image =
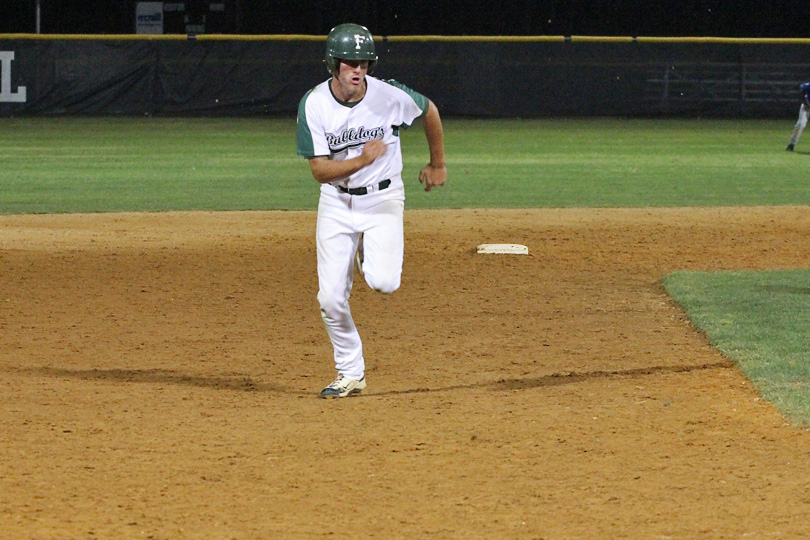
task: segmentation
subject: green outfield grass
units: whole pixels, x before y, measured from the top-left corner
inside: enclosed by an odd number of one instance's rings
[[[810,425],[810,293],[810,270],[800,270],[755,272],[677,272],[664,278],[665,287],[675,300],[684,307],[691,321],[706,334],[712,345],[737,362],[765,398],[777,405],[789,419],[799,424]]]
[[[424,194],[416,180],[419,168],[427,161],[427,147],[419,124],[403,133],[408,208],[523,207],[604,207],[810,204],[801,144],[793,154],[784,151],[793,121],[624,120],[620,119],[486,120],[445,120],[449,181],[447,188]],[[190,210],[315,209],[318,185],[311,177],[305,160],[295,155],[295,119],[0,118],[0,214],[27,213]]]

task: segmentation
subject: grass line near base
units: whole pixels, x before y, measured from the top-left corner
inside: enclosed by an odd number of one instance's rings
[[[727,272],[677,272],[664,277],[663,284],[674,300],[686,310],[688,316],[696,327],[706,334],[711,344],[739,365],[743,372],[757,387],[764,398],[773,403],[794,423],[810,427],[810,295],[810,270],[798,270]]]
[[[810,157],[800,141],[795,152],[784,152],[795,119],[770,120],[562,119],[522,120],[444,119],[448,185],[425,194],[417,179],[420,168],[428,161],[427,145],[420,122],[401,133],[408,208],[658,207],[693,206],[810,205],[810,190],[806,190],[806,166]],[[317,206],[318,188],[304,159],[297,156],[295,118],[254,118],[38,117],[0,118],[0,214],[191,210],[313,210]]]

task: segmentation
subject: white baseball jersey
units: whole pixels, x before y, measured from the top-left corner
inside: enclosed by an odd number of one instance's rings
[[[426,97],[393,80],[385,81],[366,75],[367,91],[361,101],[348,103],[339,101],[332,93],[329,79],[310,90],[300,101],[297,122],[297,154],[307,158],[327,156],[335,160],[346,160],[360,155],[364,144],[372,139],[382,139],[387,146],[387,153],[348,178],[337,179],[330,184],[351,188],[368,187],[388,178],[401,185],[402,160],[399,130],[409,127],[418,118],[427,112],[429,102]]]

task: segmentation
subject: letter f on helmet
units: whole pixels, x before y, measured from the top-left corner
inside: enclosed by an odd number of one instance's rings
[[[325,62],[327,69],[331,74],[337,71],[339,60],[343,59],[352,60],[369,60],[369,73],[377,59],[373,37],[366,27],[357,24],[347,23],[334,27],[330,32],[326,41]]]

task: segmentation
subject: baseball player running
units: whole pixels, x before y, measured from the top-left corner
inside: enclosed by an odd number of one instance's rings
[[[332,29],[326,40],[325,64],[332,77],[310,90],[300,101],[297,120],[297,154],[307,158],[313,177],[321,183],[316,228],[317,260],[320,311],[333,347],[337,377],[319,393],[324,398],[347,397],[366,389],[365,364],[361,339],[350,312],[349,298],[356,266],[371,288],[382,293],[392,293],[400,287],[404,250],[403,213],[405,201],[399,132],[421,117],[429,148],[430,162],[420,170],[419,179],[427,191],[446,182],[442,121],[435,104],[424,96],[392,80],[385,81],[369,76],[377,58],[372,34],[365,27],[355,24],[342,24]]]
[[[799,89],[802,94],[802,101],[797,122],[794,127],[789,143],[786,149],[788,151],[793,151],[808,121],[808,116],[810,116],[810,82],[807,82],[800,85]]]

